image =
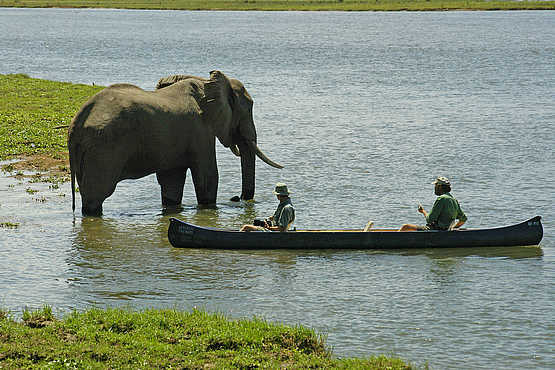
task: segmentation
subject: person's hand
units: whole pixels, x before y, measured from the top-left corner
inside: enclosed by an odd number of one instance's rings
[[[418,212],[423,214],[425,211],[422,205],[420,203],[418,206]]]

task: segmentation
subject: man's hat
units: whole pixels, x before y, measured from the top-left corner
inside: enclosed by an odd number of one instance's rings
[[[451,185],[449,180],[448,179],[448,178],[441,176],[440,176],[431,184],[438,185]]]
[[[275,187],[275,189],[273,193],[276,195],[288,196],[290,194],[288,190],[287,185],[284,183],[277,183]]]

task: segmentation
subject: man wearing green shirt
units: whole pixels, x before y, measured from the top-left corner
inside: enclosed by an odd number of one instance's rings
[[[263,221],[263,226],[247,225],[243,225],[240,231],[278,231],[282,232],[287,231],[295,219],[295,210],[290,199],[287,185],[283,183],[277,183],[274,192],[280,202],[274,214],[274,215]]]
[[[434,203],[431,211],[428,214],[420,204],[417,211],[421,213],[426,217],[426,225],[422,226],[410,224],[403,224],[399,231],[412,231],[435,230],[448,230],[452,228],[459,228],[466,222],[467,218],[465,214],[462,210],[458,202],[450,193],[451,189],[451,185],[449,181],[446,177],[438,177],[433,183],[435,186],[435,193],[438,197]],[[458,220],[455,225],[451,227],[456,220]]]

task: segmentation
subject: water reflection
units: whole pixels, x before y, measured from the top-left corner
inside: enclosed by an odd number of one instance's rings
[[[167,227],[165,218],[151,219],[146,220],[142,218],[126,217],[122,217],[117,219],[97,217],[83,217],[80,222],[75,225],[73,245],[81,249],[92,250],[101,250],[105,248],[111,249],[120,246],[132,247],[138,245],[160,245],[164,240],[167,241]]]
[[[439,286],[447,286],[457,282],[458,278],[458,271],[462,262],[460,258],[449,257],[447,258],[434,259],[432,264],[430,266],[430,281],[435,283]]]
[[[225,229],[239,229],[241,225],[248,223],[252,223],[255,218],[260,217],[261,212],[256,207],[261,204],[251,201],[230,202],[226,203],[221,203],[214,207],[207,208],[199,206],[187,207],[181,206],[177,208],[167,208],[163,209],[162,214],[165,218],[174,217],[199,226],[220,228]]]
[[[161,286],[188,284],[198,290],[212,289],[215,284],[221,287],[249,289],[259,275],[259,267],[271,263],[286,269],[296,264],[297,255],[289,252],[261,251],[248,252],[199,249],[179,249],[171,247],[167,239],[167,232],[170,214],[159,217],[138,218],[130,217],[111,218],[105,217],[84,217],[74,224],[73,250],[67,261],[69,265],[74,266],[72,282],[87,281],[103,288],[88,291],[88,295],[98,296],[99,301],[121,295],[123,300],[136,295],[143,296],[158,295]],[[216,209],[188,209],[175,216],[200,224],[211,226],[218,225],[230,225],[229,207],[220,207]],[[235,214],[236,219],[231,222],[238,222],[242,219],[250,219],[256,213],[253,206],[246,206],[243,213]],[[124,288],[128,285],[133,285],[142,280],[141,289]],[[120,282],[122,275],[128,279],[131,274],[133,281]],[[165,291],[171,296],[176,291],[168,287]],[[237,279],[244,281],[238,283]]]
[[[425,255],[432,259],[443,259],[455,257],[469,257],[473,256],[480,257],[487,257],[491,258],[498,257],[502,258],[519,259],[542,257],[544,252],[540,246],[513,246],[511,247],[493,247],[471,248],[433,248],[411,249],[399,250],[398,253],[404,255],[410,256],[415,255]]]

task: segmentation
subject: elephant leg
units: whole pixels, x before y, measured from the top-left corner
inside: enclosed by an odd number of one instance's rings
[[[102,215],[103,209],[102,207],[103,201],[97,200],[99,199],[94,199],[94,200],[82,198],[83,199],[82,204],[82,215],[85,216],[96,216],[98,217]]]
[[[103,208],[102,206],[105,199],[112,195],[115,190],[117,182],[113,176],[107,176],[106,172],[98,171],[92,171],[90,167],[89,167],[85,175],[82,176],[81,181],[78,181],[79,185],[79,190],[82,200],[82,214],[85,216],[102,216]]]
[[[196,194],[198,205],[211,206],[216,204],[219,176],[216,161],[215,152],[208,163],[196,164],[191,167],[191,171]]]
[[[186,178],[186,174],[187,168],[178,168],[164,171],[160,171],[156,173],[157,180],[161,187],[161,193],[162,205],[165,207],[179,206],[182,202],[183,190]]]

